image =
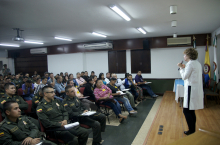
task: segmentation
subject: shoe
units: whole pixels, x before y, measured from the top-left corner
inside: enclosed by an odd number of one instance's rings
[[[138,104],[136,103],[138,102],[134,101],[135,104]]]
[[[139,110],[135,107],[131,107],[135,110]]]
[[[97,142],[93,142],[92,145],[103,145],[101,143]]]
[[[184,130],[184,134],[189,135],[194,133],[195,132],[185,131]]]
[[[155,98],[159,95],[153,95],[152,98]]]
[[[128,114],[136,114],[138,112],[136,111],[132,111]]]

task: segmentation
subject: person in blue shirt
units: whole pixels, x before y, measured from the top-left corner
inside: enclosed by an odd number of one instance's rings
[[[60,95],[60,97],[61,95],[64,99],[66,95],[65,92],[65,87],[62,83],[63,78],[60,76],[57,78],[57,82],[55,84],[55,89]]]
[[[27,80],[22,86],[23,93],[24,97],[22,97],[26,100],[32,100],[32,99],[34,96],[34,84],[31,84],[33,83],[29,80]]]

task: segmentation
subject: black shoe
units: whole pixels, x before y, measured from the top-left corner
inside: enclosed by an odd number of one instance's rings
[[[184,134],[189,135],[194,133],[195,132],[188,131],[184,131]]]
[[[92,145],[103,145],[101,143],[97,142],[93,142]]]
[[[138,102],[134,101],[135,104],[138,104],[136,103]]]
[[[131,107],[135,110],[139,110],[135,107]]]

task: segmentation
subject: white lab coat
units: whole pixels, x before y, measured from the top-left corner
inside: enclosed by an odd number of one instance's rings
[[[196,60],[191,60],[186,64],[185,68],[180,70],[180,72],[181,76],[184,81],[184,100],[183,107],[186,108],[190,108],[188,109],[190,110],[194,110],[203,109],[204,107],[204,98],[203,89],[202,72],[202,67],[200,63]],[[188,106],[188,86],[191,86],[191,90],[189,107]]]

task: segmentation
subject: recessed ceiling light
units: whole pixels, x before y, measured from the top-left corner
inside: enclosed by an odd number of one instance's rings
[[[102,37],[108,37],[106,36],[105,35],[94,32],[92,34]]]
[[[53,37],[56,39],[68,41],[72,41],[73,40],[65,38],[59,37]]]
[[[170,14],[176,14],[177,12],[177,6],[173,5],[174,6],[170,6]]]
[[[122,11],[116,6],[114,5],[115,6],[110,6],[110,8],[123,18],[127,21],[128,21],[132,20]]]
[[[144,29],[139,27],[139,28],[136,29],[139,30],[141,33],[146,34],[147,33]]]
[[[0,46],[4,46],[13,47],[21,47],[19,45],[9,44],[0,44]]]
[[[45,43],[33,41],[25,41],[23,42],[28,43],[39,44],[43,44]]]
[[[174,19],[171,23],[172,28],[173,27],[176,27],[177,25],[177,21],[175,20]]]

